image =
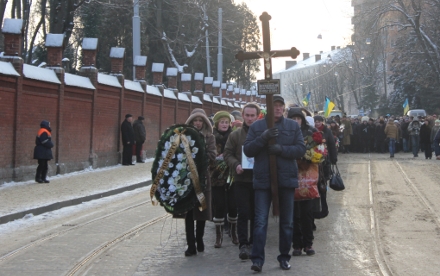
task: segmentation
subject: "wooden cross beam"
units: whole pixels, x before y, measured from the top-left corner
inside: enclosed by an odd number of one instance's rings
[[[259,18],[262,23],[263,51],[247,52],[239,51],[234,57],[240,61],[263,58],[264,64],[264,70],[265,80],[272,80],[272,74],[271,57],[290,57],[294,60],[300,53],[294,46],[289,50],[271,51],[269,22],[272,17],[266,12],[264,12]],[[278,185],[277,176],[276,157],[275,155],[270,155],[270,172],[273,212],[273,216],[279,216]],[[274,126],[273,94],[267,94],[266,99],[267,113],[266,117],[267,127],[272,129]],[[276,143],[275,139],[270,139],[269,144],[271,145]]]

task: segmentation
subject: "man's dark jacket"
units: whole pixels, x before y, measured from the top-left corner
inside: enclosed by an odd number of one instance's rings
[[[121,129],[122,141],[123,145],[128,145],[129,142],[131,146],[132,145],[133,145],[135,140],[134,135],[134,131],[132,126],[131,123],[126,120],[125,119],[121,125]]]
[[[298,169],[296,160],[304,156],[306,149],[300,127],[295,121],[282,117],[279,121],[275,123],[274,127],[278,128],[279,134],[276,139],[276,143],[282,145],[282,153],[276,157],[278,186],[284,188],[298,188]],[[268,144],[260,136],[267,128],[266,118],[255,122],[250,127],[244,145],[244,152],[246,156],[255,158],[253,173],[253,185],[254,189],[270,189],[270,172],[268,148]]]

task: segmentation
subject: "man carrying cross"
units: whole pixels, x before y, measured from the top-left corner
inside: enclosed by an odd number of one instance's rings
[[[278,197],[279,205],[279,247],[280,254],[277,258],[282,269],[285,270],[291,269],[289,263],[290,257],[289,253],[292,242],[293,232],[293,224],[294,198],[295,190],[298,186],[296,159],[301,158],[305,153],[306,149],[301,131],[299,125],[292,120],[283,117],[285,104],[284,99],[280,96],[274,95],[273,99],[275,126],[268,129],[266,120],[267,118],[257,121],[250,126],[244,145],[244,153],[249,157],[255,157],[253,186],[255,191],[255,215],[253,244],[251,258],[253,264],[251,269],[255,271],[261,271],[265,260],[265,247],[267,232],[269,211],[272,200],[271,179],[272,176],[269,169],[269,156],[272,155],[276,156]],[[269,139],[276,138],[275,144],[268,145]]]
[[[299,125],[294,121],[283,117],[285,103],[282,97],[273,95],[272,89],[267,89],[271,93],[267,93],[267,115],[265,119],[258,121],[251,125],[244,144],[244,153],[249,157],[255,157],[253,186],[255,191],[255,211],[254,236],[251,257],[253,264],[251,269],[260,273],[266,257],[264,251],[267,233],[269,209],[272,201],[274,215],[279,217],[279,248],[280,254],[277,258],[283,271],[290,269],[290,257],[289,253],[293,234],[293,224],[294,196],[295,190],[298,186],[296,159],[301,158],[305,153],[306,149]],[[293,47],[289,50],[277,51],[271,51],[269,23],[271,16],[265,12],[261,15],[263,38],[263,52],[247,52],[240,51],[235,57],[240,61],[250,59],[263,58],[265,73],[265,81],[268,87],[277,86],[277,82],[272,80],[272,74],[271,57],[289,56],[295,58],[299,55],[299,51]],[[259,87],[259,94],[263,81]]]

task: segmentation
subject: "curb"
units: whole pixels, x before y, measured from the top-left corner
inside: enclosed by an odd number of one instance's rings
[[[89,201],[118,194],[127,191],[135,190],[135,189],[150,185],[152,181],[150,180],[147,181],[119,188],[112,190],[99,193],[91,195],[78,198],[74,198],[69,200],[58,202],[44,206],[22,211],[15,213],[6,215],[0,217],[0,224],[4,224],[8,222],[23,218],[27,214],[39,215],[47,212],[54,211],[62,208],[77,205]]]

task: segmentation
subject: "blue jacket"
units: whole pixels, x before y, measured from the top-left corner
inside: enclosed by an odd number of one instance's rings
[[[277,163],[277,172],[278,186],[284,188],[298,188],[298,169],[296,159],[300,159],[305,153],[306,149],[300,127],[296,122],[290,119],[282,118],[273,126],[279,129],[279,135],[276,139],[276,143],[281,145],[283,149],[282,154],[276,157]],[[270,176],[269,155],[267,150],[268,144],[261,138],[261,134],[267,129],[266,118],[255,122],[251,125],[244,143],[244,152],[246,156],[255,158],[253,173],[253,185],[254,189],[270,189]]]

